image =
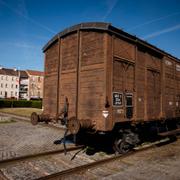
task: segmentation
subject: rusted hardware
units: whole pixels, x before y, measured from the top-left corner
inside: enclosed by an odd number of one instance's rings
[[[59,114],[58,119],[59,120],[60,120],[62,125],[66,125],[67,126],[68,117],[68,113],[69,105],[68,99],[69,98],[65,97],[64,107],[63,108]]]
[[[63,126],[64,124],[69,132],[74,135],[78,133],[80,129],[80,128],[87,129],[92,128],[92,125],[91,120],[83,120],[79,121],[76,117],[72,117],[68,118],[68,114],[69,104],[68,99],[66,96],[65,99],[64,107],[61,111],[56,119],[57,119],[56,123],[58,121],[60,121]],[[49,115],[45,115],[43,114],[39,115],[35,112],[34,111],[31,115],[31,122],[33,125],[37,125],[40,122],[45,122],[47,123],[53,120]]]
[[[31,115],[31,121],[32,125],[36,125],[40,122],[44,122],[47,123],[51,121],[51,118],[47,115],[42,115],[44,114],[39,115],[35,112],[34,111]]]
[[[91,120],[79,120],[75,118],[77,117],[72,117],[68,119],[67,123],[67,127],[68,129],[71,133],[72,134],[76,134],[78,133],[80,129],[92,129],[93,127],[92,122],[91,124]]]
[[[75,117],[71,117],[70,119],[69,117],[67,124],[67,128],[71,133],[72,134],[77,134],[79,132],[80,128],[80,123]]]
[[[82,119],[84,120],[80,120],[80,124],[82,129],[92,129],[93,127],[92,121],[89,119]]]

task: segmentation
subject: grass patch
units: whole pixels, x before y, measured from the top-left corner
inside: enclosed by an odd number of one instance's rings
[[[16,122],[15,120],[11,119],[7,120],[1,120],[0,123],[1,124],[13,123]]]
[[[41,109],[33,108],[1,108],[0,111],[1,112],[12,114],[21,116],[30,117],[32,113],[32,112],[36,112],[37,114],[41,114],[42,112],[42,110]]]

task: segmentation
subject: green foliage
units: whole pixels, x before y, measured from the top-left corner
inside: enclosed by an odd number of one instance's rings
[[[18,100],[16,101],[12,101],[12,106],[10,107],[31,107],[31,103],[32,105],[31,101],[23,100]]]
[[[41,109],[42,107],[42,101],[37,101],[33,100],[27,101],[29,100],[0,100],[0,108],[20,107],[28,107],[37,108]]]
[[[37,101],[34,100],[32,101],[30,102],[32,102],[31,105],[32,108],[37,108],[41,109],[42,107],[42,101],[39,101],[35,100]]]
[[[0,100],[0,108],[7,107],[11,107],[12,101],[10,100]]]

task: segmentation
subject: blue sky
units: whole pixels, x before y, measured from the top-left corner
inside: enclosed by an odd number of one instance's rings
[[[44,56],[42,52],[42,47],[57,33],[70,26],[81,22],[98,21],[109,22],[113,25],[122,29],[145,40],[179,58],[180,58],[180,0],[153,0],[149,1],[145,0],[0,0],[0,65],[11,68],[16,67],[20,69],[30,69],[43,70],[44,66]]]

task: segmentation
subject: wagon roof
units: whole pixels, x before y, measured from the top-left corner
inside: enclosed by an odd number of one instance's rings
[[[126,32],[121,29],[115,27],[110,24],[112,23],[96,22],[89,22],[85,23],[81,23],[70,27],[60,32],[53,37],[43,48],[43,52],[45,52],[52,44],[58,40],[58,38],[65,36],[73,32],[80,30],[99,30],[104,31],[117,35],[134,42],[135,43],[139,44],[143,46],[153,50],[161,54],[164,54],[171,58],[175,59],[176,60],[180,60],[180,59],[176,58],[178,57],[173,56],[170,54],[149,43],[141,39]]]

